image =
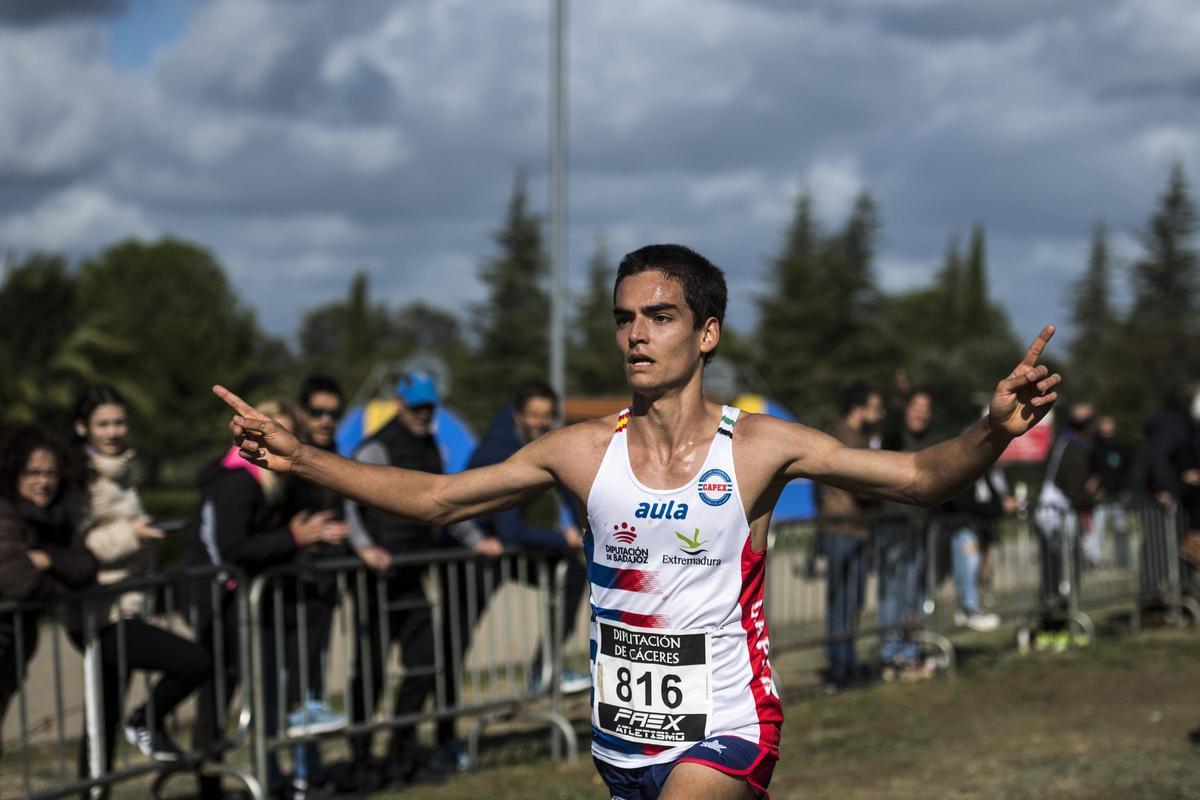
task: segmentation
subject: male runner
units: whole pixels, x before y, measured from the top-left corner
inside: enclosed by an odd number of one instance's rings
[[[236,411],[230,425],[244,458],[266,468],[293,473],[388,512],[441,525],[509,508],[559,483],[586,504],[590,529],[585,541],[592,595],[593,756],[614,798],[725,799],[764,797],[778,751],[782,715],[767,656],[769,644],[762,608],[766,542],[771,513],[783,485],[804,476],[856,492],[911,504],[933,505],[964,490],[994,461],[1013,437],[1021,435],[1048,412],[1061,378],[1036,363],[1054,328],[1045,327],[1018,366],[996,387],[988,415],[955,439],[912,453],[852,449],[809,427],[710,403],[701,392],[702,369],[719,344],[727,292],[722,272],[685,246],[652,245],[628,254],[619,265],[614,294],[616,336],[633,396],[628,411],[560,429],[532,441],[503,463],[450,475],[433,475],[354,463],[302,445],[284,429],[221,386],[213,390]]]

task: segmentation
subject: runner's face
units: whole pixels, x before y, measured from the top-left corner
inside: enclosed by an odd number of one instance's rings
[[[643,392],[685,383],[699,367],[703,353],[710,351],[716,346],[719,335],[719,324],[712,318],[697,331],[694,327],[694,316],[686,301],[681,283],[657,271],[646,271],[623,279],[617,287],[614,310],[618,346],[621,352],[627,381],[633,389]]]

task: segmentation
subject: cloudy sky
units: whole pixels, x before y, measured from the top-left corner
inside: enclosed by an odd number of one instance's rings
[[[680,241],[694,246],[728,271],[732,287],[731,322],[744,329],[753,324],[767,260],[779,247],[799,190],[810,188],[824,224],[838,225],[856,192],[869,188],[881,206],[884,226],[878,278],[890,290],[928,282],[951,234],[980,221],[987,225],[992,286],[1024,337],[1046,320],[1065,323],[1065,287],[1084,265],[1092,225],[1105,218],[1124,259],[1137,256],[1136,239],[1175,160],[1183,160],[1195,197],[1200,178],[1200,5],[1193,0],[1013,0],[979,4],[950,0],[578,0],[570,5],[570,281],[577,288],[598,236],[617,254],[650,241]],[[547,208],[550,0],[274,0],[0,0],[0,252],[58,251],[82,258],[123,237],[172,234],[202,242],[216,253],[269,330],[291,336],[304,309],[342,293],[353,270],[368,269],[378,296],[396,304],[419,298],[456,311],[483,297],[476,270],[488,253],[517,169],[526,169],[535,208]]]

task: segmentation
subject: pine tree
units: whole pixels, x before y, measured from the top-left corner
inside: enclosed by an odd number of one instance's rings
[[[987,336],[990,332],[988,305],[988,289],[985,240],[985,231],[982,224],[976,224],[972,230],[969,245],[961,301],[962,318],[966,325],[965,333],[969,336]]]
[[[1166,188],[1159,198],[1158,206],[1141,238],[1146,254],[1132,266],[1133,303],[1114,348],[1110,366],[1103,377],[1112,410],[1118,412],[1123,429],[1136,431],[1147,415],[1160,406],[1165,397],[1178,393],[1183,383],[1200,373],[1200,319],[1196,319],[1200,295],[1200,264],[1194,240],[1197,230],[1197,211],[1190,197],[1181,164],[1173,165]]]
[[[352,276],[345,297],[328,302],[305,312],[298,336],[306,370],[333,375],[352,395],[377,363],[385,357],[395,355],[397,343],[389,325],[388,312],[384,305],[371,302],[370,281],[367,272],[359,271]]]
[[[547,289],[548,259],[544,246],[540,217],[529,210],[524,174],[517,175],[507,209],[504,224],[493,236],[499,252],[481,264],[480,277],[487,288],[487,300],[474,308],[477,345],[472,363],[465,372],[459,395],[463,412],[476,424],[483,425],[494,412],[507,403],[513,390],[523,382],[548,379],[548,335],[550,303]]]
[[[588,263],[587,286],[583,293],[578,297],[569,348],[568,369],[568,383],[572,392],[593,396],[623,394],[627,388],[615,341],[615,327],[612,314],[615,268],[611,261],[605,244],[602,240],[597,243]]]
[[[942,294],[942,308],[941,315],[944,334],[952,340],[958,340],[962,334],[962,262],[958,234],[954,233],[948,239],[943,264],[936,280]]]
[[[957,234],[949,236],[943,262],[932,285],[891,296],[886,302],[889,337],[903,350],[893,363],[903,364],[911,382],[930,388],[936,400],[935,428],[948,436],[978,417],[980,408],[994,388],[997,377],[1008,372],[1020,355],[1020,347],[1004,309],[989,299],[984,225],[978,224],[973,228],[965,262],[960,250]]]
[[[804,407],[808,399],[805,370],[817,348],[818,328],[824,321],[819,319],[824,301],[816,281],[817,259],[821,244],[821,233],[814,217],[812,196],[806,189],[798,197],[792,222],[787,232],[783,249],[771,262],[767,291],[758,297],[759,317],[757,335],[760,351],[759,371],[775,399],[794,410]]]
[[[768,292],[759,299],[760,315],[758,338],[763,357],[758,369],[774,398],[806,421],[820,425],[833,419],[840,390],[855,379],[867,379],[880,385],[896,347],[885,338],[881,316],[881,295],[874,282],[873,263],[880,223],[874,200],[865,192],[859,196],[845,224],[834,234],[822,235],[813,218],[811,197],[806,193],[800,197],[783,252],[773,262]]]
[[[1086,270],[1071,287],[1071,320],[1074,332],[1069,348],[1071,383],[1081,397],[1097,398],[1103,381],[1103,372],[1111,363],[1112,355],[1109,351],[1116,321],[1111,295],[1111,258],[1106,227],[1104,221],[1099,221],[1094,228]]]

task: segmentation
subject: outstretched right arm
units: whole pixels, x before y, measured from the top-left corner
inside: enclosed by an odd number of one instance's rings
[[[213,391],[236,412],[229,427],[240,447],[240,456],[257,465],[277,472],[291,472],[304,479],[326,487],[357,502],[432,525],[443,525],[504,509],[520,503],[555,485],[556,479],[548,457],[558,437],[552,434],[536,440],[502,463],[447,476],[361,463],[300,443],[289,431],[222,386],[213,386]]]

